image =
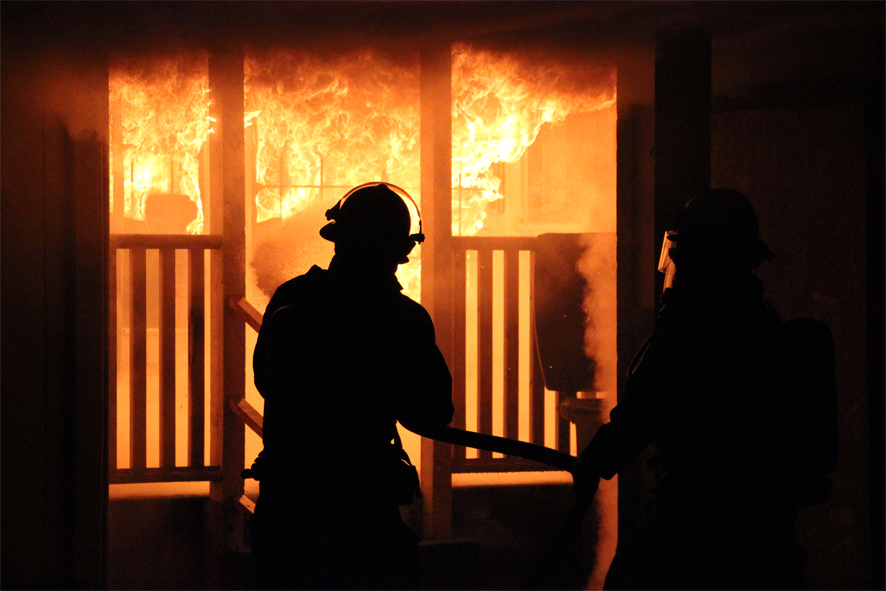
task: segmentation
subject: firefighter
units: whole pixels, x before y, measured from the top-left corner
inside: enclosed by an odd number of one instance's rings
[[[784,323],[763,297],[763,284],[751,270],[775,255],[760,239],[757,217],[748,198],[735,190],[714,189],[688,202],[662,256],[676,266],[672,286],[665,290],[656,329],[633,362],[622,398],[581,456],[581,469],[592,478],[610,478],[652,443],[656,451],[648,463],[657,480],[644,522],[620,547],[607,576],[605,589],[792,589],[804,587],[805,551],[794,536],[794,521],[799,505],[826,501],[829,483],[825,475],[836,463],[836,414],[832,338],[825,325],[811,321]]]
[[[417,538],[402,521],[398,505],[410,502],[419,481],[400,444],[396,421],[413,430],[443,427],[452,420],[451,375],[435,341],[433,322],[423,307],[403,294],[395,273],[424,235],[410,234],[411,220],[402,189],[383,183],[372,183],[355,188],[326,213],[329,221],[319,232],[336,247],[327,271],[316,266],[278,287],[267,308],[253,357],[256,387],[265,400],[263,450],[248,474],[260,481],[260,494],[251,525],[253,554],[260,585],[266,588],[301,589],[396,589],[419,587]]]

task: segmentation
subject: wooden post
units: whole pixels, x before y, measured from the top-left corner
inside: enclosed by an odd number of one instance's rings
[[[72,485],[74,505],[73,536],[71,540],[73,569],[71,579],[79,587],[102,587],[105,581],[108,489],[107,439],[108,351],[107,347],[109,226],[109,185],[107,60],[97,59],[87,73],[81,73],[77,84],[88,82],[90,96],[82,99],[88,106],[81,115],[88,130],[76,134],[73,144],[73,214],[74,258],[73,307],[75,327],[74,351],[75,421],[73,480]]]
[[[225,296],[241,297],[245,295],[245,174],[243,145],[244,139],[244,78],[243,51],[241,47],[217,52],[209,58],[209,86],[213,102],[211,115],[215,118],[215,131],[210,140],[210,194],[212,200],[210,226],[214,234],[218,231],[217,214],[219,207],[223,208],[221,223],[224,237],[222,282]],[[243,518],[237,507],[244,488],[240,473],[244,466],[244,425],[225,403],[222,411],[222,481],[211,484],[211,518],[218,526],[213,533],[216,537],[216,559],[223,550],[243,550]],[[223,342],[223,396],[239,401],[245,395],[245,325],[232,310],[224,308],[223,334],[212,337]]]
[[[618,393],[621,398],[626,380],[620,378],[627,375],[632,359],[654,327],[656,298],[656,269],[662,236],[656,236],[654,209],[654,163],[652,152],[654,144],[654,47],[651,39],[646,46],[620,56],[618,64],[617,173],[617,311]],[[653,486],[645,463],[640,458],[624,467],[618,474],[618,539],[626,539],[636,527],[649,491]]]
[[[659,245],[664,234],[674,222],[683,204],[710,187],[711,167],[710,161],[711,139],[711,36],[709,31],[694,30],[674,32],[660,32],[656,38],[655,84],[655,235]],[[661,292],[663,277],[657,276],[657,293]]]
[[[422,303],[429,310],[435,325],[438,344],[449,366],[453,368],[453,342],[451,214],[451,137],[452,133],[451,112],[451,47],[449,43],[438,42],[424,48],[421,55],[420,99],[421,105],[421,190],[425,228],[428,232],[428,240],[423,244],[422,263]],[[451,471],[452,451],[449,445],[422,438],[421,461],[421,479],[424,496],[424,533],[426,537],[443,538],[451,536]]]

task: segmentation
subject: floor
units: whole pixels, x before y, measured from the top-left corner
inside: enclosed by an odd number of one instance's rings
[[[546,546],[553,538],[573,499],[572,486],[558,485],[519,486],[458,487],[453,490],[453,538],[445,541],[423,541],[421,547],[424,589],[518,589],[542,556]],[[205,560],[207,545],[205,508],[208,498],[200,489],[181,488],[179,492],[161,497],[147,497],[117,492],[109,502],[109,526],[108,589],[207,589],[209,579]],[[561,563],[547,585],[551,588],[584,588],[594,561],[595,518],[592,514],[585,520],[583,542],[573,543],[571,556],[561,556]],[[254,588],[248,567],[248,555],[228,555],[224,561],[224,573],[215,585],[224,588]]]

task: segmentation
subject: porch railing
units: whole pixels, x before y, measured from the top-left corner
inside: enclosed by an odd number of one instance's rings
[[[559,393],[545,391],[536,342],[533,286],[536,238],[532,237],[453,237],[453,282],[455,286],[453,308],[453,399],[456,409],[453,426],[545,446],[570,454],[570,423],[559,415]],[[452,473],[533,471],[558,469],[511,456],[500,457],[487,450],[479,450],[475,457],[470,457],[465,447],[453,446]],[[472,328],[476,335],[475,347],[467,347]],[[467,424],[468,414],[475,418],[475,425]],[[500,433],[494,433],[495,422],[500,423]]]
[[[456,409],[452,426],[457,429],[504,437],[554,449],[570,455],[572,445],[570,422],[560,416],[560,393],[545,391],[535,337],[533,306],[533,270],[536,239],[531,237],[455,237],[453,241],[455,299],[453,329],[453,401]],[[453,445],[452,473],[535,471],[563,469],[519,457],[506,456],[484,449],[471,453],[464,445]],[[228,401],[231,408],[254,431],[261,436],[261,416],[247,401]],[[261,327],[262,315],[244,299],[228,301],[229,306],[256,331]],[[476,347],[468,347],[468,334],[476,335]],[[496,416],[500,418],[501,428],[495,433]],[[494,349],[501,349],[502,354],[497,356]],[[472,421],[468,422],[469,406]]]
[[[109,477],[111,483],[219,480],[221,476],[220,412],[221,408],[221,367],[219,347],[207,347],[208,335],[221,335],[220,322],[223,303],[220,286],[220,258],[223,241],[220,236],[118,234],[111,236],[111,264],[109,283],[111,327],[109,427]],[[117,412],[128,405],[128,417],[120,417]],[[125,450],[128,443],[128,457],[119,457],[118,449]],[[127,428],[128,432],[118,432],[118,424]]]

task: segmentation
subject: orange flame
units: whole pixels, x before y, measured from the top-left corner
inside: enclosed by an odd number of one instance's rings
[[[610,108],[616,101],[614,70],[586,66],[572,67],[560,64],[541,64],[524,61],[516,56],[474,49],[463,44],[453,46],[452,62],[453,130],[452,150],[454,198],[452,232],[456,235],[474,235],[482,229],[488,203],[503,198],[499,191],[501,180],[490,170],[493,163],[517,161],[535,140],[543,124],[561,122],[570,114]]]
[[[420,203],[419,98],[419,67],[396,64],[375,53],[367,51],[323,59],[313,55],[280,50],[246,58],[246,109],[257,112],[254,121],[256,128],[256,195],[257,222],[294,215],[320,199],[330,206],[350,188],[371,180],[387,180],[404,188]],[[417,249],[398,273],[405,292],[415,298],[420,296],[420,254]]]
[[[208,90],[208,62],[205,56],[115,64],[110,73],[109,85],[110,103],[120,119],[111,123],[122,126],[122,141],[124,149],[124,217],[144,221],[146,199],[151,194],[174,193],[188,195],[198,208],[198,216],[188,225],[188,232],[194,234],[202,233],[203,216],[199,178],[199,154],[210,130]]]

